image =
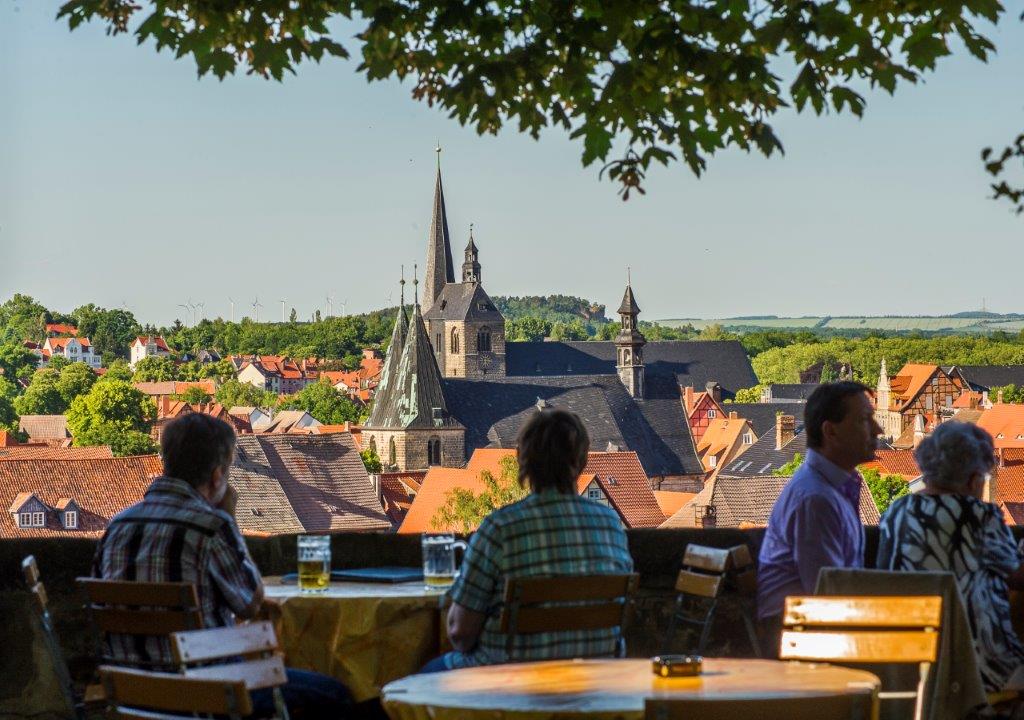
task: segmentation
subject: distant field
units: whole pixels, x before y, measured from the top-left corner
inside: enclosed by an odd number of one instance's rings
[[[698,330],[716,323],[726,329],[791,329],[795,330],[808,329],[833,330],[876,330],[892,332],[908,332],[912,331],[964,333],[985,333],[997,331],[1016,333],[1024,329],[1024,320],[1018,319],[964,317],[886,317],[851,316],[847,317],[814,317],[754,319],[750,318],[688,319],[670,319],[656,321],[668,327],[694,326]]]

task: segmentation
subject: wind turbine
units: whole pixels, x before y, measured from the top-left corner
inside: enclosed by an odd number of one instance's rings
[[[203,319],[205,317],[204,313],[205,307],[205,302],[195,303],[195,308],[199,309],[200,313],[199,315],[199,319]],[[193,325],[196,321],[195,315],[193,318]]]
[[[285,309],[286,299],[282,299],[280,300],[281,306],[281,322],[284,323],[285,321]]]
[[[189,305],[187,304],[177,304],[177,306],[182,308],[186,310],[186,313],[188,313],[189,311]],[[188,315],[187,314],[185,315],[186,323],[188,319]]]
[[[254,308],[255,316],[255,320],[258,324],[259,320],[259,309],[264,306],[259,302],[257,295],[252,306]]]
[[[346,316],[347,300],[347,298],[341,302],[342,314],[343,317]]]
[[[333,304],[334,298],[333,294],[326,294],[326,317],[331,317],[333,314]]]
[[[235,304],[232,298],[229,295],[228,299],[230,304],[230,320],[233,324],[234,322],[234,306]]]

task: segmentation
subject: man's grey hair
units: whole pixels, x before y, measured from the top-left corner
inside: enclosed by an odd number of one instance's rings
[[[965,489],[972,474],[984,474],[989,472],[995,463],[993,441],[991,435],[983,429],[971,424],[953,421],[948,421],[939,425],[929,436],[925,438],[914,452],[915,459],[926,480],[947,489],[956,490]]]

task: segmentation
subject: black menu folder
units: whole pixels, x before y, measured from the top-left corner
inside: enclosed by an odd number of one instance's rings
[[[423,573],[421,568],[391,566],[384,567],[358,568],[331,571],[331,581],[395,583],[423,581]],[[281,577],[281,582],[285,584],[297,582],[297,573],[289,573]]]

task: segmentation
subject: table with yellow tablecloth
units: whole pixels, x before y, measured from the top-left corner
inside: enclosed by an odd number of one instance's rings
[[[337,678],[349,688],[357,702],[377,697],[384,684],[415,672],[427,661],[438,654],[441,623],[441,593],[426,590],[421,582],[388,584],[351,582],[332,582],[326,592],[315,594],[302,594],[294,584],[282,585],[278,579],[268,578],[266,584],[269,614],[275,625],[280,645],[289,667],[315,671]]]

